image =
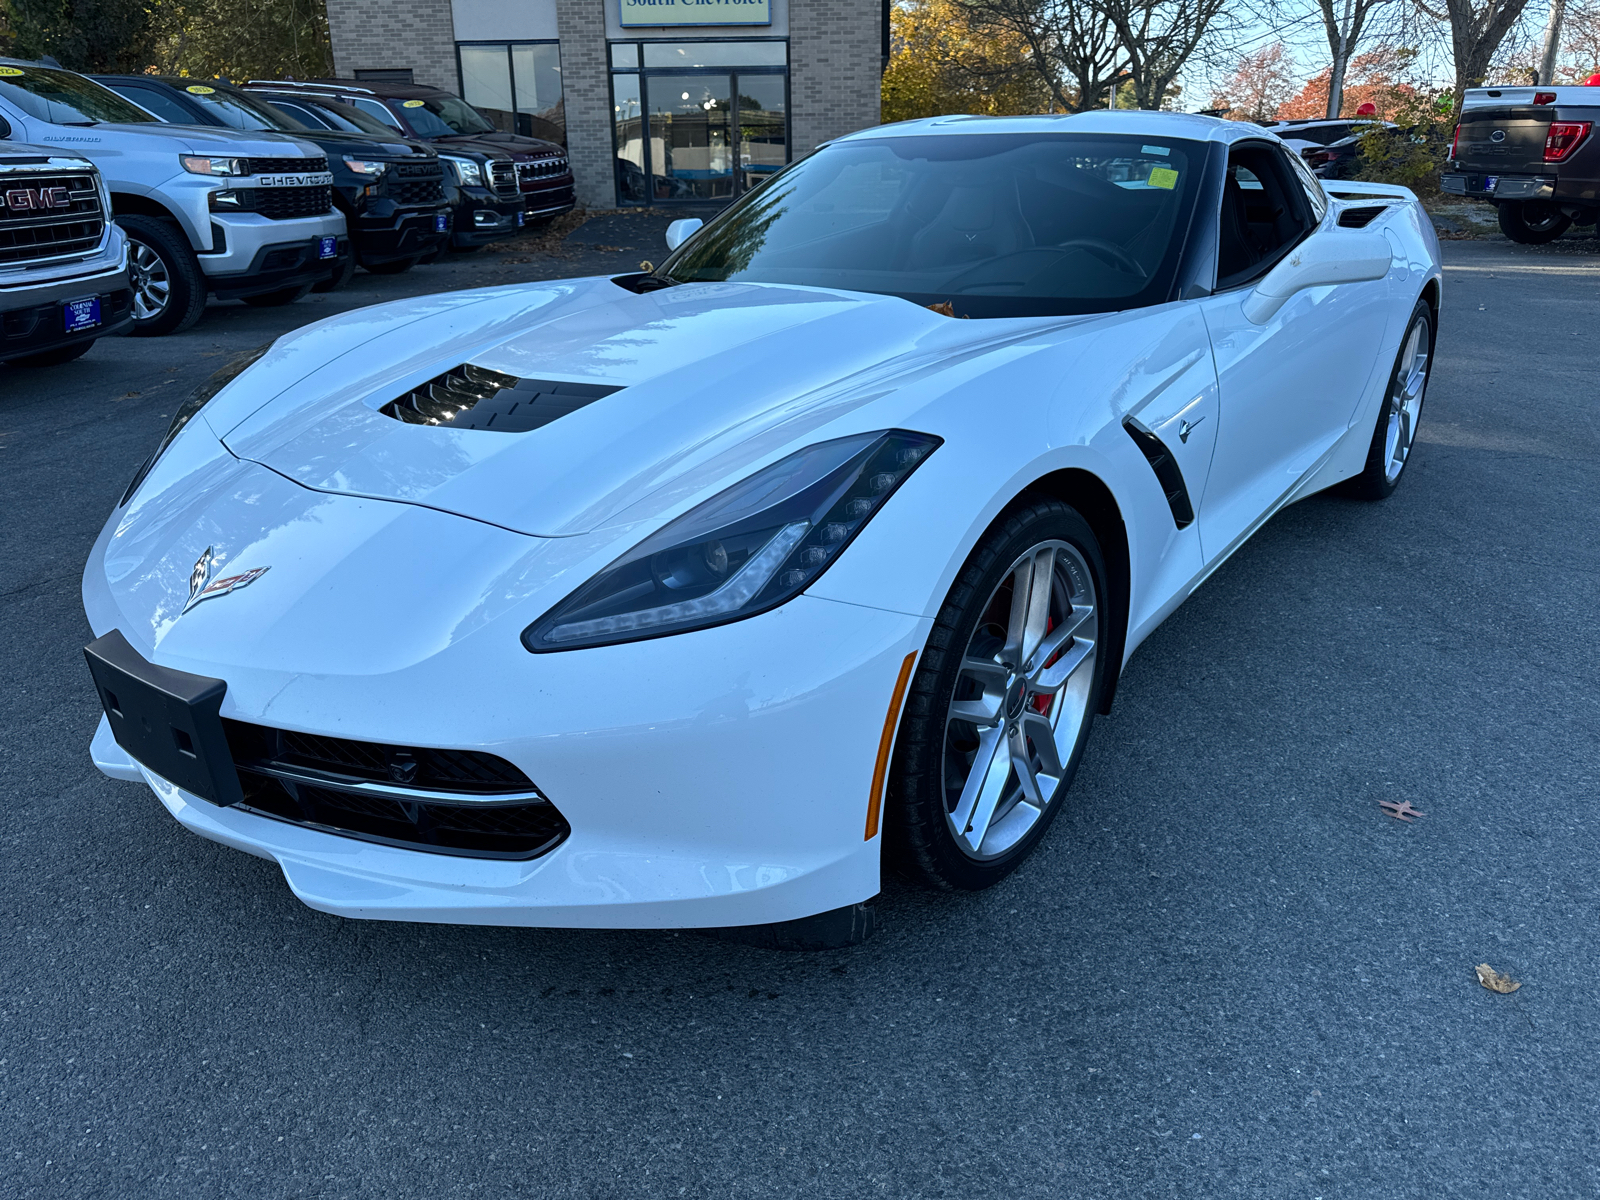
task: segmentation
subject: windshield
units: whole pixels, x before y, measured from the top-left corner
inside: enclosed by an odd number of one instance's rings
[[[902,137],[839,143],[799,162],[745,198],[667,260],[660,272],[675,281],[736,281],[797,284],[894,295],[925,305],[950,303],[956,316],[993,317],[1111,311],[1167,301],[1205,147],[1192,142],[1084,134],[976,134]]]
[[[70,72],[39,67],[4,65],[0,67],[0,94],[35,119],[47,123],[67,125],[107,122],[124,123],[152,123],[158,120],[142,109],[93,80]]]
[[[187,93],[213,116],[227,126],[240,130],[303,131],[306,127],[291,117],[241,92],[225,91],[202,84],[192,84],[183,87]]]
[[[452,96],[439,98],[388,100],[390,106],[398,106],[407,120],[421,137],[428,138],[495,133],[495,127],[462,99]]]

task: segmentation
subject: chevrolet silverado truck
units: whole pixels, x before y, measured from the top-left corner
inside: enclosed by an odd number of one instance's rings
[[[106,182],[115,220],[128,237],[135,335],[164,335],[185,329],[200,319],[208,295],[264,306],[292,302],[320,281],[345,275],[350,251],[344,217],[333,207],[326,157],[317,147],[287,135],[168,125],[86,76],[26,61],[0,58],[0,136],[44,146],[94,162]]]
[[[1570,226],[1593,226],[1600,215],[1600,141],[1594,129],[1600,118],[1600,85],[1468,89],[1450,153],[1450,169],[1441,175],[1441,191],[1494,203],[1501,229],[1511,240],[1525,244],[1543,244],[1563,235]]]
[[[39,367],[61,364],[83,356],[99,337],[126,331],[133,321],[126,238],[110,218],[110,198],[99,172],[89,160],[46,147],[0,141],[0,361],[15,366]]]

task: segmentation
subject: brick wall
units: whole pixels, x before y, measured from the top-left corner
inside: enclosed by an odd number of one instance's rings
[[[412,67],[416,83],[459,91],[455,54],[453,21],[449,0],[333,0],[327,5],[336,74],[351,79],[356,69]]]
[[[612,123],[604,5],[597,0],[557,0],[562,76],[562,90],[568,134],[569,156],[575,178],[579,206],[610,209],[616,205],[612,141]]]
[[[830,138],[880,123],[881,75],[881,6],[871,0],[790,0],[790,93],[793,157],[800,158]]]

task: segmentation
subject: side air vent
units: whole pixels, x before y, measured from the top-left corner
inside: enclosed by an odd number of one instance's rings
[[[1340,227],[1351,228],[1364,228],[1387,209],[1388,205],[1369,205],[1345,208],[1339,214],[1337,223]]]
[[[622,389],[617,386],[520,378],[466,364],[440,375],[380,408],[382,414],[407,423],[512,433],[529,432]]]
[[[1182,530],[1193,522],[1194,514],[1190,497],[1179,467],[1164,443],[1153,434],[1126,422],[1123,427],[1149,463],[1167,499],[1176,527]]]

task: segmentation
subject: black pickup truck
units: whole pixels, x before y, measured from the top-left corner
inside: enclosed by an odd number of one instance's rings
[[[1441,191],[1485,200],[1496,205],[1500,227],[1511,240],[1526,244],[1544,244],[1562,235],[1571,226],[1595,225],[1600,209],[1600,86],[1554,86],[1546,88],[1510,87],[1467,90],[1450,157],[1450,170],[1441,176]]]

